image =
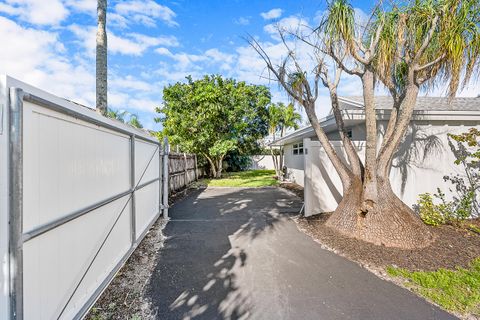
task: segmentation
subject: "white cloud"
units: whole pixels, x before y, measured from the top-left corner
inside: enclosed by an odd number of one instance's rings
[[[96,14],[97,4],[97,0],[66,0],[65,2],[67,6],[71,7],[77,11],[90,13],[90,14],[94,15]],[[107,18],[110,19],[110,16]],[[45,1],[43,2],[47,2],[49,1]]]
[[[177,53],[173,53],[169,50],[165,48],[158,48],[154,51],[161,55],[171,58],[177,62],[174,67],[178,71],[184,71],[194,69],[200,68],[194,64],[202,61],[204,61],[208,58],[204,55],[188,54],[184,52]]]
[[[109,13],[107,23],[109,26],[116,27],[123,29],[126,29],[128,26],[128,20],[123,16],[114,12],[110,12],[112,13]]]
[[[284,18],[279,21],[275,23],[269,24],[264,26],[264,31],[270,35],[270,36],[276,40],[279,40],[278,30],[281,30],[293,33],[302,34],[311,34],[311,28],[309,25],[308,21],[304,18],[296,16],[290,16],[285,18]]]
[[[142,55],[149,48],[160,45],[167,46],[178,46],[179,43],[175,36],[164,36],[152,37],[136,33],[129,33],[122,37],[116,35],[108,31],[107,37],[109,53],[138,56]],[[96,43],[96,27],[90,25],[89,27],[76,25],[71,25],[69,28],[77,37],[80,43],[87,51],[90,56],[94,56]]]
[[[250,20],[249,17],[241,17],[239,18],[234,20],[234,23],[240,25],[248,25],[250,24]]]
[[[283,11],[283,10],[279,8],[274,8],[276,9],[271,9],[270,11],[261,13],[262,18],[266,20],[275,19],[279,18],[282,15]]]
[[[160,20],[164,23],[169,26],[178,26],[178,23],[174,20],[176,16],[176,13],[166,6],[158,4],[154,1],[150,0],[141,1],[137,0],[127,1],[120,2],[115,5],[115,12],[123,16],[128,20],[131,20],[149,27],[153,27],[156,26],[156,19]]]
[[[147,92],[153,89],[153,85],[151,83],[144,81],[138,79],[131,75],[128,75],[124,77],[119,77],[113,78],[110,82],[111,88],[115,89],[132,90],[144,91]]]
[[[173,54],[169,49],[161,47],[162,48],[159,48],[155,49],[155,52],[161,55],[166,56],[172,57],[173,55]]]
[[[71,64],[66,55],[65,48],[59,43],[59,37],[57,33],[25,28],[6,18],[0,16],[0,42],[9,44],[0,50],[0,73],[5,73],[40,88],[66,98],[71,99],[90,106],[94,104],[95,93],[94,88],[95,80],[92,68],[82,63]]]
[[[177,38],[176,37],[172,35],[168,36],[161,35],[156,37],[152,37],[141,34],[135,33],[131,33],[127,35],[137,41],[137,42],[147,46],[159,46],[157,45],[172,47],[177,47],[179,46],[179,42]]]
[[[167,77],[164,79],[178,81],[179,78],[177,73],[183,72],[182,80],[187,74],[199,74],[203,72],[203,70],[211,69],[216,67],[220,70],[225,71],[231,71],[237,55],[223,52],[215,48],[209,49],[200,54],[191,54],[183,52],[173,53],[167,48],[162,47],[155,49],[155,52],[161,55],[169,58],[175,61],[175,64],[167,64],[158,69],[157,72],[161,73],[162,77]],[[173,71],[171,73],[167,72],[167,70]]]
[[[43,25],[57,25],[63,21],[68,16],[69,12],[68,10],[60,0],[5,0],[5,3],[0,3],[0,12],[3,12],[9,15],[16,16],[21,20],[32,24]]]
[[[206,56],[212,59],[217,62],[222,62],[229,63],[229,64],[233,62],[235,56],[234,55],[225,53],[220,51],[216,48],[212,48],[214,49],[210,49],[205,52],[205,56]]]
[[[133,99],[129,100],[129,102],[128,107],[135,108],[133,109],[140,110],[154,112],[155,108],[159,106],[160,104],[160,99],[158,100],[149,99],[145,98],[144,99],[140,98],[135,98],[137,99]]]

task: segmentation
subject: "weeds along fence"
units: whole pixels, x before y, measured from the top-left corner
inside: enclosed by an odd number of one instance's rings
[[[202,169],[199,169],[197,165],[197,159],[196,155],[192,154],[180,153],[169,153],[169,161],[168,165],[169,169],[169,189],[170,193],[180,190],[184,188],[191,183],[201,177],[203,173]]]
[[[85,314],[143,238],[150,227],[162,213],[168,214],[168,144],[161,144],[144,132],[101,116],[89,109],[51,95],[9,77],[0,77],[0,205],[0,258],[2,263],[0,301],[0,319],[80,319]],[[186,167],[191,168],[191,160]]]

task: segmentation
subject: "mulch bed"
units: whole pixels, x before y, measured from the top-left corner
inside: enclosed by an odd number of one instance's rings
[[[279,182],[279,186],[292,192],[300,198],[303,199],[304,197],[304,188],[301,186],[295,183],[289,182]]]
[[[298,217],[296,221],[300,229],[327,248],[370,269],[379,270],[391,265],[414,271],[420,270],[425,271],[432,271],[440,268],[453,269],[457,267],[468,267],[471,260],[480,257],[480,234],[474,232],[465,227],[460,227],[452,225],[444,225],[436,227],[428,227],[437,236],[435,242],[426,248],[414,250],[408,250],[379,246],[342,235],[326,226],[325,223],[331,213],[326,213],[309,217]],[[303,200],[303,187],[295,183],[283,182],[278,185],[293,192]],[[480,228],[480,218],[465,222],[465,226],[472,224]]]
[[[432,233],[437,234],[437,239],[429,246],[423,249],[409,250],[379,246],[341,235],[325,225],[326,221],[331,214],[325,213],[308,218],[300,217],[296,219],[300,229],[325,246],[333,251],[370,268],[383,268],[392,265],[414,271],[419,270],[436,270],[440,268],[453,269],[457,267],[467,267],[470,261],[480,256],[480,235],[467,229],[450,225],[444,225],[436,227],[429,227]],[[480,219],[468,221],[468,224],[474,224],[480,227]]]

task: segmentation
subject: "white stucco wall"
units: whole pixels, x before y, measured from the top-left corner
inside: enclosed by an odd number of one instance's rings
[[[438,187],[446,193],[447,197],[451,197],[453,188],[451,184],[443,180],[443,176],[462,172],[461,167],[454,164],[455,158],[448,145],[447,133],[461,133],[467,131],[470,127],[474,126],[480,129],[480,125],[468,124],[462,125],[458,124],[448,125],[444,122],[438,121],[429,123],[416,121],[398,151],[394,160],[390,176],[391,183],[395,193],[409,206],[416,204],[419,194],[427,192],[435,193]],[[305,212],[306,216],[324,212],[334,211],[342,196],[342,187],[339,177],[318,141],[313,141],[305,138],[304,145],[308,150],[305,159]],[[436,142],[436,147],[424,158],[425,143],[426,139]],[[364,142],[357,142],[356,146],[362,160],[364,159]],[[344,152],[340,142],[334,142],[335,149],[345,158]]]
[[[272,157],[271,155],[257,155],[255,156],[251,156],[252,164],[249,169],[254,170],[273,170],[275,169]]]
[[[294,182],[304,187],[304,155],[293,155],[293,142],[292,144],[288,144],[284,146],[284,164],[287,168],[287,177],[286,177],[288,181]]]

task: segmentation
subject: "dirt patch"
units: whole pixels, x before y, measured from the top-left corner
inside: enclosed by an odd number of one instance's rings
[[[118,273],[86,316],[87,320],[126,320],[155,319],[155,311],[146,293],[146,289],[156,265],[159,250],[163,247],[165,239],[162,231],[168,222],[160,218],[151,228],[137,248]],[[198,188],[194,185],[192,188],[188,188],[169,196],[169,205],[182,199]]]
[[[457,267],[467,267],[471,260],[480,256],[480,235],[465,228],[461,228],[450,225],[445,225],[437,227],[429,227],[432,233],[437,235],[436,241],[426,248],[414,250],[408,250],[378,246],[339,234],[324,224],[330,215],[326,213],[311,217],[298,217],[296,221],[300,229],[331,250],[348,258],[370,269],[383,269],[387,266],[396,266],[408,269],[412,271],[420,270],[427,271],[442,268],[453,269]],[[471,224],[480,225],[480,218],[468,223]]]
[[[154,314],[150,302],[146,297],[145,292],[151,273],[154,269],[158,250],[163,246],[164,238],[162,231],[168,221],[159,219],[151,228],[143,240],[101,296],[87,315],[85,319],[95,320],[106,319],[154,319]]]
[[[296,195],[303,200],[304,198],[304,188],[301,186],[295,183],[289,182],[280,182],[279,185],[279,187],[286,189],[293,192]]]

